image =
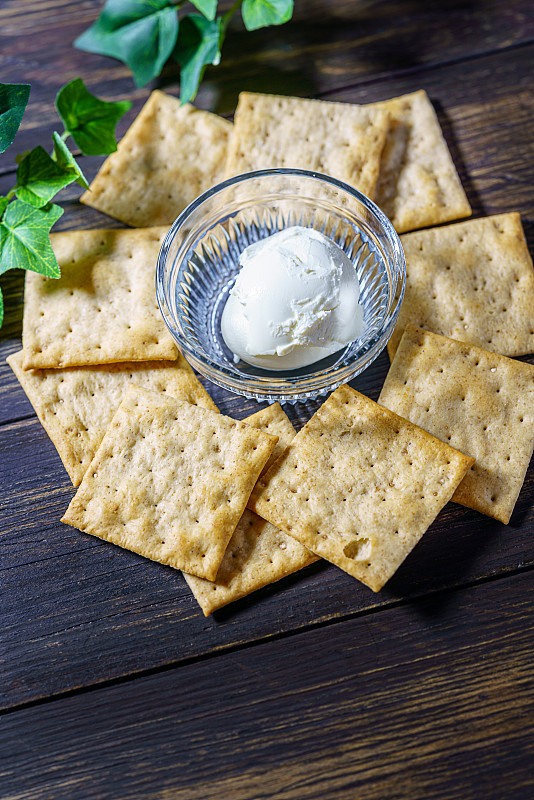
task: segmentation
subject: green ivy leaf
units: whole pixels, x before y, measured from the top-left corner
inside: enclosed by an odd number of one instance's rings
[[[293,0],[243,0],[242,9],[242,16],[246,29],[250,31],[260,28],[272,25],[280,25],[285,23],[292,17],[294,4]]]
[[[116,150],[115,129],[117,122],[131,107],[132,103],[128,101],[108,102],[99,99],[87,90],[82,79],[78,77],[61,88],[56,97],[56,108],[62,120],[66,130],[72,137],[84,155],[106,155]]]
[[[88,189],[89,185],[80,167],[64,141],[58,133],[55,130],[52,135],[54,146],[52,157],[60,166],[67,170],[69,169],[74,171],[77,176],[76,181],[83,189]]]
[[[192,5],[194,5],[197,9],[199,11],[209,20],[211,21],[215,20],[216,13],[218,4],[217,0],[191,0]]]
[[[60,270],[50,242],[49,232],[54,223],[63,215],[63,208],[52,204],[40,210],[20,200],[16,199],[9,203],[0,222],[0,274],[12,268],[19,268],[36,272],[46,276],[56,278],[60,276]]]
[[[5,209],[10,201],[10,199],[9,198],[4,196],[0,196],[0,218],[1,218]]]
[[[26,149],[21,153],[17,154],[14,159],[16,164],[20,164],[30,153],[32,149]]]
[[[30,90],[30,84],[4,84],[0,83],[0,153],[4,152],[12,143],[20,125],[29,98]]]
[[[16,193],[18,198],[24,202],[39,208],[47,204],[57,193],[61,189],[76,180],[76,171],[70,168],[66,169],[58,164],[41,146],[37,146],[22,160],[17,169],[17,180]]]
[[[135,83],[139,87],[144,85],[160,74],[176,43],[178,32],[178,18],[176,6],[169,0],[107,0],[98,20],[75,40],[74,45],[79,49],[116,58],[126,64],[132,70]]]
[[[192,14],[184,17],[181,21],[176,47],[173,54],[174,59],[181,65],[180,82],[180,97],[182,104],[190,101],[195,97],[205,69],[208,64],[218,64],[220,60],[222,42],[225,30],[222,18],[211,21],[200,15]]]

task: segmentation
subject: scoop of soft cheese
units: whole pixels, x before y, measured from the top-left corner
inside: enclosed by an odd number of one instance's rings
[[[244,361],[271,370],[293,369],[313,363],[338,350],[361,335],[363,328],[363,310],[359,302],[359,285],[353,264],[336,244],[315,229],[291,227],[247,247],[240,256],[241,269],[224,309],[221,322],[222,335],[228,347]]]

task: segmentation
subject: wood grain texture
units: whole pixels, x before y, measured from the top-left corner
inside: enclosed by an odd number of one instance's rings
[[[532,573],[434,597],[238,651],[124,684],[62,699],[4,717],[0,743],[4,796],[36,800],[71,798],[168,798],[190,800],[272,798],[291,800],[409,798],[413,800],[521,799],[531,796],[534,780],[530,767],[534,749],[534,699],[531,670],[534,653],[533,623],[527,596],[532,589]]]
[[[179,572],[147,560],[70,528],[59,521],[74,491],[54,449],[35,418],[0,427],[0,485],[10,488],[3,493],[0,515],[3,590],[0,596],[0,615],[3,621],[2,643],[4,648],[0,706],[6,708],[90,683],[96,683],[204,655],[278,633],[295,631],[348,615],[357,615],[439,590],[534,565],[534,507],[534,472],[531,468],[510,527],[453,504],[448,504],[396,575],[378,595],[334,567],[322,562],[236,603],[205,620]]]
[[[387,76],[396,71],[409,70],[505,49],[534,39],[534,21],[529,0],[512,0],[505,4],[492,3],[489,14],[487,0],[453,1],[445,5],[408,0],[368,0],[350,1],[308,0],[296,3],[294,20],[280,28],[246,32],[239,18],[231,22],[220,67],[209,69],[196,102],[201,107],[227,114],[233,113],[239,91],[248,90],[303,95],[317,94],[330,89]],[[96,18],[102,5],[101,0],[7,0],[0,7],[0,61],[3,82],[31,82],[32,90],[29,106],[16,142],[17,152],[47,141],[58,122],[53,103],[58,87],[81,75],[90,90],[108,100],[131,98],[135,104],[128,118],[120,121],[118,131],[122,135],[146,98],[151,87],[169,88],[177,94],[177,69],[168,65],[161,79],[142,89],[135,89],[128,68],[115,60],[77,50],[71,44]],[[13,170],[13,157],[7,154],[0,157],[0,172]],[[232,3],[221,3],[223,9]]]

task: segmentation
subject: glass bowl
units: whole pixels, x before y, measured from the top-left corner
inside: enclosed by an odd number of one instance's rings
[[[329,176],[300,169],[270,169],[239,175],[215,186],[192,202],[174,222],[162,244],[156,268],[156,294],[164,320],[179,348],[194,369],[214,383],[232,392],[262,401],[293,403],[310,399],[329,392],[354,378],[371,364],[386,346],[394,328],[404,293],[405,279],[405,260],[399,238],[389,220],[372,201],[355,189]],[[358,277],[365,324],[362,336],[336,353],[311,365],[292,371],[270,371],[247,364],[232,353],[225,345],[220,328],[221,315],[239,269],[239,254],[250,244],[292,225],[315,228],[336,242],[352,261]]]

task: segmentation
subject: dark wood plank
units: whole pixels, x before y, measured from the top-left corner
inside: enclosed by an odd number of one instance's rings
[[[528,596],[532,589],[532,573],[454,592],[248,648],[133,681],[61,699],[5,716],[0,735],[1,771],[4,796],[35,800],[70,798],[171,798],[175,800],[275,798],[282,800],[344,800],[357,796],[361,800],[525,800],[534,790],[531,766],[534,754],[533,623]]]
[[[248,90],[310,95],[389,74],[508,48],[534,39],[534,21],[529,0],[511,0],[507,3],[488,6],[486,0],[454,1],[446,5],[400,0],[385,2],[362,2],[314,0],[296,3],[294,20],[286,26],[246,33],[238,20],[231,23],[220,67],[209,69],[197,100],[197,105],[227,114],[233,112],[239,91]],[[96,19],[102,5],[101,0],[88,0],[82,3],[65,0],[7,0],[0,9],[0,61],[3,82],[31,82],[32,90],[29,106],[15,145],[17,153],[46,141],[59,123],[52,104],[59,86],[81,75],[92,92],[110,100],[128,97],[135,102],[132,119],[152,87],[135,89],[128,69],[119,62],[100,56],[79,51],[72,47],[73,40]],[[177,71],[170,66],[162,79],[153,84],[177,90]],[[12,150],[0,158],[0,171],[13,170]],[[124,132],[127,124],[126,119],[119,124],[119,132]]]
[[[179,572],[149,561],[63,525],[59,521],[74,492],[54,450],[36,419],[29,419],[0,428],[0,484],[5,488],[0,509],[2,556],[2,590],[0,602],[4,656],[0,706],[7,707],[83,685],[100,682],[143,670],[181,661],[265,637],[389,606],[427,593],[496,575],[503,575],[534,564],[534,508],[534,470],[530,471],[511,525],[507,527],[450,503],[382,593],[376,594],[331,565],[319,564],[224,609],[210,619],[204,618]]]

